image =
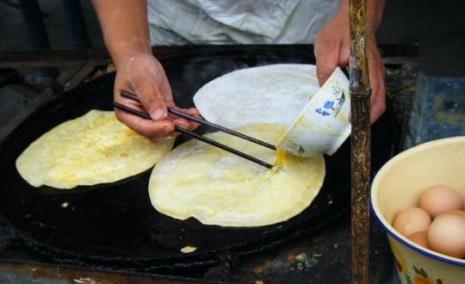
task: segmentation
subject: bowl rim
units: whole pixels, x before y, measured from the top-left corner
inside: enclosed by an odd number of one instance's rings
[[[456,136],[434,140],[424,143],[418,145],[408,149],[398,154],[385,163],[377,173],[371,185],[370,192],[370,206],[378,222],[382,225],[389,235],[402,244],[416,252],[439,261],[456,266],[465,267],[465,260],[445,255],[422,247],[414,243],[396,231],[384,217],[381,212],[377,199],[378,195],[378,190],[381,178],[387,173],[389,169],[393,167],[398,161],[402,160],[406,157],[425,150],[446,144],[453,144],[457,142],[465,142],[465,136]]]

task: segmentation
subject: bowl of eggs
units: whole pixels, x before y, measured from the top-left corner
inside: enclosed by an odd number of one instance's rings
[[[388,234],[388,239],[400,279],[402,283],[465,283],[465,136],[437,140],[419,145],[409,149],[399,154],[386,163],[380,170],[373,181],[371,191],[371,203],[374,214]]]

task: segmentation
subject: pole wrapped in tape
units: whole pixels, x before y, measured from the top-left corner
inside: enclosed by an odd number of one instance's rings
[[[351,166],[351,229],[352,259],[352,283],[369,283],[369,227],[370,222],[369,207],[369,190],[371,170],[371,140],[370,117],[370,99],[371,89],[369,83],[369,77],[367,63],[367,0],[349,0],[350,33],[351,39],[351,55],[349,64],[351,104],[352,137]]]

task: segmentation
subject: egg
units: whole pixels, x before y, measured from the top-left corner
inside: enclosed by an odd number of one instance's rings
[[[393,223],[394,228],[401,234],[405,236],[408,236],[414,233],[423,231],[427,231],[431,222],[431,219],[427,212],[422,209],[417,207],[412,207],[414,208],[409,208],[398,213]]]
[[[445,185],[435,185],[426,189],[421,195],[419,201],[419,207],[420,207],[430,214],[433,218],[438,215],[453,210],[459,210],[463,208],[463,201],[462,197],[457,190]]]
[[[449,211],[446,213],[453,214],[459,216],[460,216],[465,219],[465,211],[461,210],[451,210],[453,211]]]
[[[465,258],[465,220],[464,218],[454,214],[446,213],[438,216],[434,219],[428,231],[428,242],[431,249],[449,256],[460,258]]]
[[[408,239],[421,246],[427,248],[429,248],[428,237],[428,232],[426,231],[421,231],[412,234],[408,236]]]

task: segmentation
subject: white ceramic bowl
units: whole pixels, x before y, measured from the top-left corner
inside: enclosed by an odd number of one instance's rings
[[[310,99],[299,115],[279,140],[277,147],[283,149],[292,154],[300,156],[309,156],[317,154],[324,153],[331,155],[340,147],[350,134],[351,130],[351,125],[349,121],[350,104],[349,85],[349,81],[342,71],[338,67],[335,70],[318,92]]]
[[[394,229],[391,224],[396,214],[403,209],[415,206],[422,191],[431,185],[440,184],[448,185],[458,190],[465,198],[465,136],[437,140],[419,145],[400,153],[385,164],[377,174],[373,182],[371,192],[371,203],[375,215],[387,232],[389,241],[395,260],[400,279],[404,283],[465,283],[465,260],[452,257],[424,248],[412,242]]]

